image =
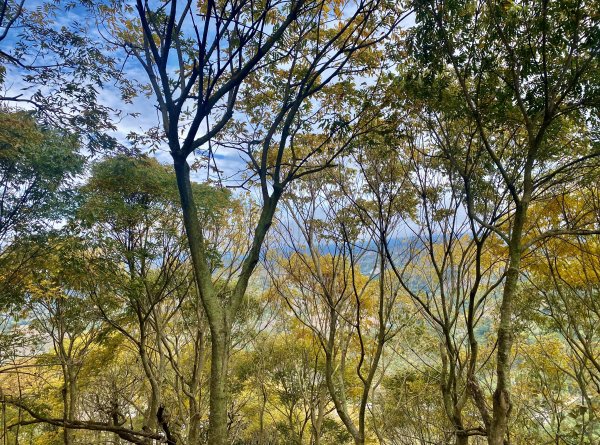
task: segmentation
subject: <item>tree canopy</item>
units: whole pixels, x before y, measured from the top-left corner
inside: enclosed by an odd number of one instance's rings
[[[174,445],[538,445],[600,444],[600,5],[597,1],[279,0],[52,1],[4,0],[0,7],[0,440],[3,445],[165,444]]]

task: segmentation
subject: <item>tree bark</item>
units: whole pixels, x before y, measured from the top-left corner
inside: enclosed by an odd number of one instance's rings
[[[520,270],[523,231],[528,205],[528,200],[526,196],[517,206],[515,213],[514,225],[511,234],[509,248],[509,265],[504,286],[500,311],[500,319],[498,331],[497,360],[496,370],[497,374],[496,388],[493,397],[493,416],[488,435],[488,445],[503,445],[508,431],[508,422],[512,404],[510,398],[510,370],[511,366],[510,357],[513,340],[513,329],[512,324],[513,304],[517,289]]]
[[[187,439],[187,443],[191,445],[200,442],[200,431],[199,424],[201,417],[199,404],[201,395],[201,391],[199,391],[200,376],[203,368],[204,360],[204,332],[201,328],[197,330],[194,349],[194,362],[192,376],[189,391],[190,395],[188,397],[189,409],[190,427]]]
[[[225,445],[227,441],[227,402],[226,381],[228,345],[228,335],[227,322],[224,309],[216,297],[211,280],[211,275],[205,260],[203,238],[192,191],[189,166],[186,160],[174,156],[174,166],[180,198],[185,229],[193,265],[195,278],[202,303],[208,319],[211,336],[211,366],[209,408],[209,443],[216,445]]]
[[[211,358],[210,399],[209,430],[209,444],[227,444],[227,424],[228,390],[227,379],[229,352],[229,347],[230,329],[225,328],[212,337]]]

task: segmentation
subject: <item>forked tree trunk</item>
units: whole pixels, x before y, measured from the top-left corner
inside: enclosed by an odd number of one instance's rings
[[[189,408],[190,428],[188,433],[187,442],[189,445],[200,443],[200,430],[199,425],[201,416],[200,413],[199,401],[201,392],[199,391],[200,377],[203,368],[204,358],[204,333],[202,329],[198,329],[195,341],[194,354],[195,354],[191,381],[190,385],[188,398]]]
[[[232,322],[245,294],[250,277],[258,262],[260,250],[272,221],[277,204],[282,192],[282,187],[275,187],[272,195],[266,198],[255,230],[251,248],[245,258],[230,301],[223,301],[214,289],[211,271],[207,264],[203,238],[192,191],[189,166],[185,158],[174,157],[174,164],[180,198],[185,229],[193,265],[196,283],[208,321],[211,335],[211,363],[209,412],[209,444],[214,445],[227,445],[227,427],[228,387],[227,378]]]

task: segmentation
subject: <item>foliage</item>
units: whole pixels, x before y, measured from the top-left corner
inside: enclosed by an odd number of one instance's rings
[[[4,89],[0,122],[0,437],[5,445],[117,443],[187,445],[416,445],[597,444],[600,440],[600,202],[599,176],[600,16],[597,1],[416,1],[276,0],[42,2],[37,7],[6,0],[0,7],[0,83]],[[129,105],[142,103],[159,118],[155,126],[138,131],[116,124]],[[127,134],[128,153],[117,149],[112,130]],[[407,14],[414,24],[398,27]],[[13,83],[26,89],[12,94]],[[166,152],[172,165],[161,163]]]

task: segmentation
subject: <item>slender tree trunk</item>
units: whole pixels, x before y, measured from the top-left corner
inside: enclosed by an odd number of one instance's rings
[[[330,323],[327,345],[325,352],[326,362],[326,371],[325,369],[326,384],[338,415],[342,421],[348,432],[353,438],[356,445],[364,445],[364,438],[360,433],[346,409],[346,397],[343,390],[339,395],[334,382],[334,367],[333,358],[334,344],[336,335],[338,314],[337,313],[337,308],[331,306],[329,315]],[[343,366],[340,366],[341,371],[343,374]]]
[[[158,424],[156,416],[161,402],[161,388],[153,371],[149,362],[146,349],[146,343],[144,331],[144,327],[140,326],[142,333],[142,338],[139,345],[138,344],[140,358],[144,372],[150,384],[151,390],[150,398],[148,404],[148,409],[145,415],[145,427],[151,431],[156,431]],[[151,439],[147,439],[147,443],[151,443]]]
[[[385,294],[385,278],[386,258],[381,244],[379,248],[379,267],[382,272],[379,281],[378,318],[377,347],[369,365],[369,368],[366,379],[361,379],[363,382],[363,387],[359,412],[359,434],[355,439],[357,445],[362,445],[365,443],[366,431],[366,417],[368,401],[372,388],[373,383],[383,351],[386,340]],[[385,239],[385,233],[380,233],[380,241]],[[362,370],[358,369],[359,376]],[[360,323],[360,316],[357,322]]]
[[[201,398],[201,393],[199,390],[200,385],[199,384],[203,367],[204,367],[204,334],[203,330],[199,329],[196,334],[196,341],[195,339],[193,374],[191,381],[188,400],[189,406],[190,427],[187,440],[190,445],[196,444],[200,442],[200,434],[199,423],[201,418],[199,405]]]
[[[509,249],[509,266],[507,271],[500,310],[500,319],[498,331],[497,360],[497,380],[496,387],[493,397],[493,416],[488,435],[488,445],[503,445],[508,429],[508,421],[512,406],[510,398],[510,357],[513,340],[512,318],[513,314],[513,304],[517,289],[520,270],[523,231],[528,205],[528,199],[523,199],[516,207],[514,223],[511,235]]]
[[[229,350],[229,338],[230,328],[222,303],[216,297],[212,284],[210,271],[205,261],[204,254],[203,238],[193,196],[188,163],[185,159],[174,157],[174,166],[180,198],[185,229],[194,269],[196,282],[203,306],[208,319],[211,336],[211,363],[209,411],[209,444],[214,445],[227,445],[227,380],[226,375]]]
[[[76,406],[77,394],[77,382],[76,371],[70,368],[67,368],[68,384],[68,394],[69,400],[68,411],[67,415],[69,420],[74,420],[76,417],[76,412],[77,404]],[[73,443],[73,430],[67,429],[66,434],[68,437],[69,443]]]
[[[190,427],[188,435],[187,440],[189,444],[194,444],[199,442],[200,438],[200,433],[198,425],[200,421],[200,416],[197,402],[195,398],[191,397],[188,400],[190,407],[189,409]]]
[[[63,416],[64,420],[73,420],[75,415],[75,400],[76,396],[75,391],[75,379],[72,374],[73,374],[69,364],[63,364],[63,377],[64,381],[62,390],[63,406]],[[69,445],[73,442],[72,437],[74,431],[68,428],[63,428],[63,441],[64,445]]]
[[[220,332],[212,334],[212,354],[210,388],[209,440],[209,444],[227,444],[227,423],[228,391],[227,378],[229,351],[229,329],[225,328]]]
[[[325,396],[323,392],[325,388],[318,388],[317,414],[315,417],[314,413],[314,406],[311,410],[311,418],[312,433],[311,445],[320,445],[320,441],[322,432],[322,427],[325,414],[325,399],[324,401]]]
[[[267,400],[268,400],[267,396],[267,392],[265,386],[263,382],[261,382],[261,392],[262,396],[261,401],[259,413],[259,443],[262,445],[266,443],[265,433],[264,428],[264,419],[266,408]]]
[[[452,345],[448,343],[447,336],[445,342],[440,345],[442,361],[441,384],[441,391],[444,408],[448,419],[453,424],[456,445],[467,445],[469,441],[469,437],[465,434],[465,430],[462,411],[464,406],[464,402],[458,393],[456,363],[457,359],[456,355],[457,351],[452,349]]]

